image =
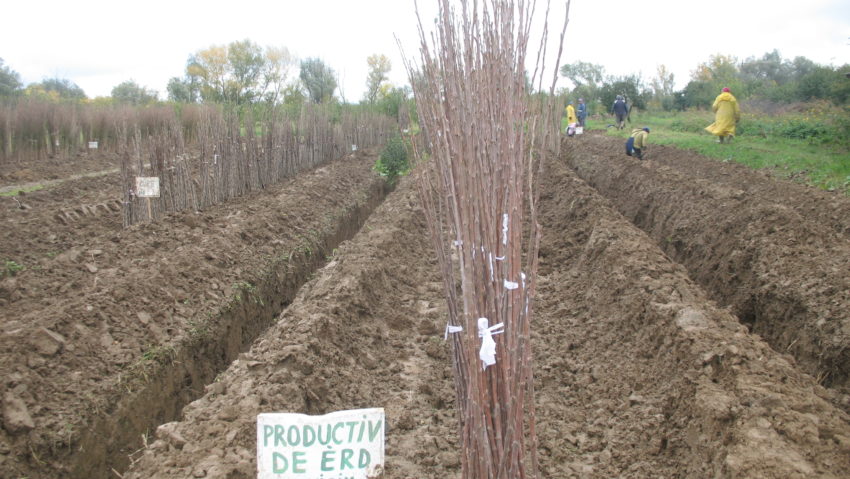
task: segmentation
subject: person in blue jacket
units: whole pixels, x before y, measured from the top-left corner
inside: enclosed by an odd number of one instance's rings
[[[578,119],[578,126],[584,127],[586,118],[588,113],[587,106],[582,98],[578,98],[578,106],[576,110],[577,115]]]
[[[628,115],[629,109],[628,105],[625,99],[622,95],[617,95],[616,99],[611,108],[611,113],[615,115],[616,119],[616,129],[622,130],[625,126],[625,121]]]

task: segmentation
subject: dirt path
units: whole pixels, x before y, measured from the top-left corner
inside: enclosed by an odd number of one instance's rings
[[[88,178],[108,175],[118,173],[120,169],[114,168],[111,169],[88,173],[73,175],[67,178],[29,182],[15,185],[0,186],[0,194],[22,190],[27,191],[35,189],[48,188],[65,182]]]
[[[105,171],[112,170],[116,171],[120,164],[119,155],[105,151],[90,150],[85,152],[78,152],[70,156],[63,154],[57,157],[48,157],[21,159],[14,161],[0,162],[0,192],[5,191],[10,187],[25,185],[35,185],[53,181],[63,181],[76,176],[80,177],[98,174]]]
[[[541,208],[544,231],[539,300],[534,329],[536,382],[541,461],[544,477],[840,477],[850,466],[850,426],[847,415],[824,400],[828,393],[728,314],[714,306],[680,266],[671,263],[646,235],[634,227],[559,161],[547,165]],[[321,413],[336,409],[386,406],[389,441],[386,478],[459,478],[448,347],[441,338],[445,316],[437,273],[415,196],[407,181],[370,219],[359,235],[340,249],[336,260],[308,285],[279,320],[277,325],[184,412],[183,420],[160,427],[156,440],[133,466],[128,478],[203,477],[249,478],[255,475],[256,413],[274,411]]]
[[[621,155],[619,140],[601,135],[590,134],[569,143],[568,161],[578,174],[611,200],[622,214],[650,234],[670,257],[686,266],[691,274],[721,305],[731,307],[733,312],[755,332],[762,336],[779,352],[792,354],[803,369],[839,393],[835,400],[846,407],[850,405],[850,248],[850,239],[835,230],[834,223],[821,224],[822,216],[801,214],[797,209],[797,202],[807,203],[798,186],[765,178],[760,181],[770,186],[759,187],[754,179],[747,190],[729,186],[729,182],[705,179],[713,175],[689,176],[689,156],[680,152],[677,167],[671,168],[653,160],[640,162]],[[838,210],[850,208],[850,200],[836,196],[830,199],[841,206]],[[813,192],[812,204],[818,204],[821,193]],[[782,184],[787,184],[789,194],[782,194]]]

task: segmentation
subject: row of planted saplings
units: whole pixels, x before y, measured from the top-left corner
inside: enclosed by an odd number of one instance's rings
[[[153,221],[168,213],[185,210],[199,210],[267,187],[294,175],[340,157],[355,150],[383,144],[398,128],[396,121],[386,116],[370,113],[345,113],[335,122],[325,108],[306,105],[296,119],[281,113],[271,114],[257,121],[251,113],[241,115],[224,113],[213,109],[207,110],[196,123],[195,128],[189,131],[175,119],[165,122],[151,134],[144,135],[139,128],[130,127],[121,129],[119,137],[125,226],[147,221]],[[193,136],[194,142],[186,142],[187,133]]]
[[[81,103],[61,103],[32,99],[18,99],[14,101],[0,102],[0,164],[6,163],[56,160],[75,156],[82,153],[109,152],[118,152],[121,142],[121,132],[125,125],[131,125],[141,131],[144,136],[152,134],[164,124],[177,118],[186,133],[196,129],[197,122],[216,107],[201,105],[182,105],[178,112],[173,106],[166,105],[140,108],[124,105],[97,105]]]

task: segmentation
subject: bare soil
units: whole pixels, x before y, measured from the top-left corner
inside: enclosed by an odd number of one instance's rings
[[[535,324],[535,380],[542,477],[841,477],[850,466],[850,426],[847,415],[828,401],[829,392],[745,327],[727,311],[717,307],[679,265],[671,262],[651,239],[613,210],[612,205],[571,173],[562,161],[546,164],[541,208],[544,231],[539,299]],[[269,333],[227,370],[202,398],[186,407],[183,419],[159,427],[155,440],[131,468],[128,478],[205,477],[253,477],[255,470],[256,414],[270,411],[322,413],[340,409],[379,406],[387,408],[388,439],[386,478],[460,478],[448,345],[441,338],[446,316],[439,281],[415,195],[408,180],[378,209],[361,231],[296,299]]]
[[[0,477],[109,477],[129,463],[129,454],[143,446],[142,435],[157,425],[177,417],[183,405],[200,394],[205,386],[262,332],[342,239],[352,236],[386,192],[384,183],[373,170],[375,151],[361,152],[263,191],[202,212],[174,215],[160,222],[122,229],[117,174],[73,180],[15,198],[0,198],[1,257],[24,269],[5,271],[0,283],[0,362],[4,428],[0,432]]]
[[[76,175],[88,174],[117,169],[119,164],[117,154],[104,151],[88,150],[89,151],[76,153],[73,157],[61,156],[10,160],[0,163],[0,189],[14,185],[24,185],[68,179]]]
[[[72,204],[60,207],[35,193],[21,197],[28,210],[2,198],[3,253],[28,267],[3,281],[2,352],[4,429],[0,432],[0,477],[114,477],[111,466],[133,479],[182,477],[245,478],[256,476],[256,413],[277,411],[316,414],[351,408],[384,407],[387,415],[387,478],[460,478],[449,346],[442,338],[446,315],[441,283],[413,182],[407,177],[351,239],[320,254],[306,254],[316,226],[339,224],[345,212],[367,202],[377,180],[369,168],[375,157],[336,162],[272,190],[197,214],[177,214],[158,224],[121,231],[119,213],[56,216],[58,211],[111,201],[82,180],[64,193]],[[846,240],[840,226],[847,219],[808,219],[805,228],[792,225],[788,216],[810,217],[757,193],[779,198],[784,185],[795,191],[787,201],[811,201],[797,185],[777,181],[773,190],[737,187],[685,169],[688,161],[712,169],[691,153],[669,149],[678,168],[623,158],[618,140],[592,134],[567,140],[562,158],[547,160],[542,177],[541,220],[544,232],[534,330],[536,398],[542,477],[576,478],[649,477],[840,478],[850,472],[850,417],[844,410],[840,367],[820,368],[841,362],[840,347],[823,347],[831,362],[806,360],[819,327],[841,332],[843,296],[798,273],[823,259],[812,244],[837,254]],[[135,429],[125,422],[97,428],[97,417],[131,417],[150,408],[158,420],[135,445],[101,449],[102,460],[78,459],[84,452]],[[763,313],[735,315],[741,290],[776,305],[788,295],[808,309],[822,307],[816,315],[789,314],[793,329]],[[297,274],[279,263],[284,255],[288,262],[307,263],[307,256],[330,260],[289,300],[278,294],[280,284],[300,285]],[[838,289],[849,273],[839,261],[821,271]],[[287,306],[281,314],[243,330],[233,324]],[[773,231],[759,225],[765,213],[778,214]],[[795,327],[801,339],[790,346],[770,339],[792,335]],[[712,230],[677,221],[693,215]],[[747,275],[767,280],[754,286],[736,278]],[[753,273],[735,269],[743,256]],[[778,260],[782,268],[757,269]],[[734,289],[713,287],[738,280]]]
[[[619,140],[600,134],[590,134],[570,144],[578,153],[568,157],[573,168],[602,194],[610,198],[621,213],[648,233],[671,258],[687,267],[692,278],[698,281],[720,305],[727,306],[754,332],[762,336],[778,351],[791,354],[802,368],[841,394],[837,399],[846,407],[850,405],[850,245],[847,233],[850,222],[850,199],[839,195],[812,190],[734,165],[714,161],[715,169],[710,169],[711,159],[672,148],[652,148],[648,161],[638,161],[625,156]]]
[[[850,199],[838,193],[821,190],[807,185],[779,178],[774,174],[775,170],[754,170],[733,161],[722,161],[670,147],[661,145],[652,147],[651,161],[680,171],[689,177],[702,179],[718,184],[741,190],[747,194],[766,202],[776,202],[793,209],[801,215],[845,235],[850,237]]]

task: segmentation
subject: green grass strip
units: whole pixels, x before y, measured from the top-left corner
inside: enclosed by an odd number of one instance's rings
[[[36,185],[18,188],[13,189],[6,191],[0,191],[0,197],[11,197],[19,195],[22,192],[27,193],[40,190],[44,188],[44,185]]]
[[[835,145],[814,143],[810,141],[790,138],[738,135],[731,144],[718,144],[715,136],[703,131],[676,131],[682,124],[683,118],[667,113],[656,115],[646,114],[635,116],[623,131],[607,128],[607,135],[627,138],[633,128],[648,126],[652,130],[649,139],[650,144],[666,145],[697,152],[705,156],[723,161],[734,161],[755,169],[768,169],[778,176],[797,180],[828,191],[838,191],[850,197],[850,153]],[[587,120],[588,129],[604,129],[613,122],[613,118]],[[706,111],[703,122],[706,127],[713,122],[713,115]],[[696,122],[693,113],[686,113],[684,120],[689,124]]]

